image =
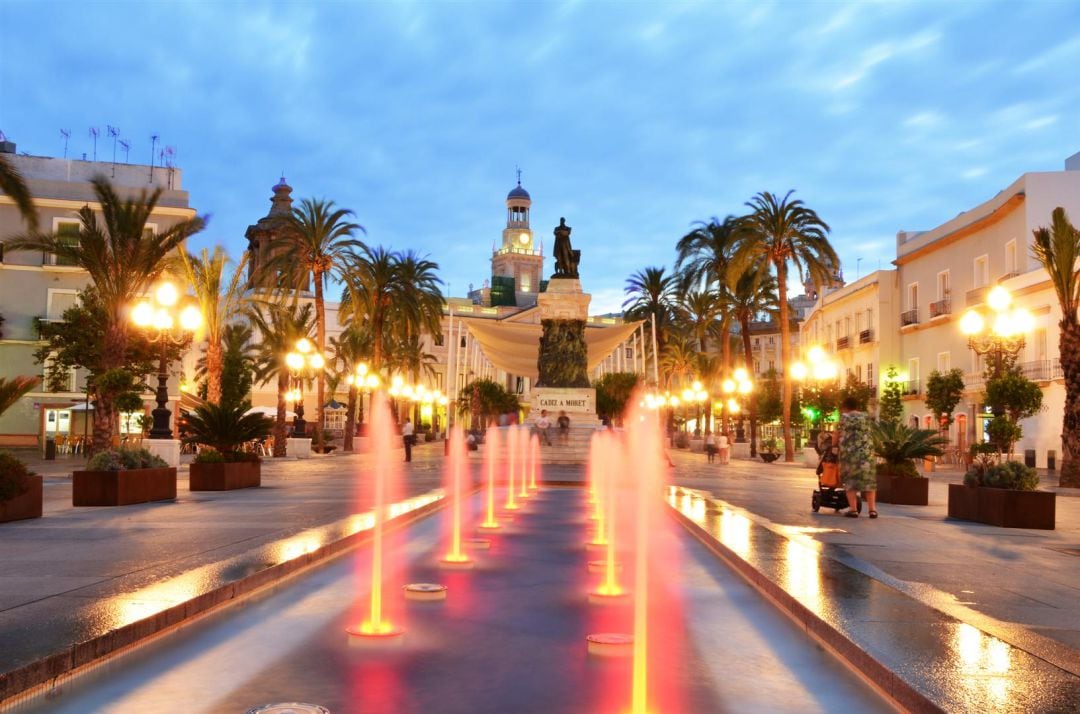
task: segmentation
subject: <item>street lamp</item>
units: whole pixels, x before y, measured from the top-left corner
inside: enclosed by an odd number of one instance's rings
[[[286,364],[292,377],[296,384],[296,388],[290,392],[289,396],[293,397],[295,414],[293,436],[297,438],[304,438],[306,430],[306,423],[304,419],[303,390],[303,384],[305,379],[311,380],[315,373],[325,368],[325,360],[308,338],[302,338],[295,344],[295,350],[290,352],[286,356]]]
[[[746,369],[741,367],[734,370],[733,378],[725,379],[720,386],[726,400],[722,403],[725,417],[725,421],[729,416],[733,417],[737,416],[736,434],[735,441],[741,443],[745,442],[745,436],[742,417],[740,416],[741,408],[740,398],[744,397],[752,392],[753,384]]]
[[[839,373],[838,365],[834,360],[830,359],[824,349],[819,345],[812,345],[808,351],[806,357],[806,363],[798,362],[791,365],[790,372],[792,377],[798,382],[802,383],[815,382],[820,389],[824,384],[836,380]],[[811,438],[816,437],[813,418],[811,416]],[[784,419],[788,419],[788,415],[783,415]]]
[[[368,365],[364,362],[360,362],[355,366],[353,374],[346,375],[346,383],[350,386],[354,386],[360,391],[359,418],[358,424],[363,425],[364,421],[364,408],[363,399],[364,395],[368,395],[380,386],[381,380],[377,374],[369,371]]]
[[[184,344],[202,326],[202,315],[194,305],[188,305],[178,310],[180,295],[173,283],[162,282],[153,290],[151,299],[141,301],[132,309],[131,320],[138,327],[146,331],[148,339],[160,346],[158,381],[156,396],[157,408],[152,411],[153,425],[149,433],[150,439],[172,439],[170,424],[171,411],[167,408],[168,398],[168,348]]]
[[[1028,311],[1022,308],[1009,309],[1012,302],[1012,296],[1003,286],[996,286],[987,293],[987,303],[991,311],[986,317],[974,308],[965,312],[960,321],[960,331],[968,337],[968,345],[977,355],[993,357],[993,376],[999,375],[1002,370],[1005,356],[1015,357],[1025,346],[1025,334],[1034,327],[1034,319]]]

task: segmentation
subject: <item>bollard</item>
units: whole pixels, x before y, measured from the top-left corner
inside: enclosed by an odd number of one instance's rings
[[[54,438],[50,437],[45,440],[45,452],[44,456],[45,460],[55,460],[57,451],[56,442]]]
[[[1048,450],[1047,455],[1047,469],[1050,471],[1055,471],[1056,465],[1056,450]]]
[[[1025,466],[1034,468],[1036,465],[1036,451],[1033,449],[1026,449],[1024,455],[1024,460]]]

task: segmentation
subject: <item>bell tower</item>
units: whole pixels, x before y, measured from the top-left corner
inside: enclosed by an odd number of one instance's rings
[[[513,305],[526,307],[536,303],[536,296],[539,292],[543,266],[543,255],[534,242],[534,235],[530,225],[531,197],[521,184],[521,173],[519,169],[517,185],[507,195],[506,204],[507,210],[506,225],[502,233],[502,243],[493,250],[492,267],[491,305]]]

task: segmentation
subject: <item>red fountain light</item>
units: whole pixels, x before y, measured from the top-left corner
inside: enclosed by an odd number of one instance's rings
[[[463,519],[466,461],[467,457],[464,434],[460,427],[455,427],[450,434],[450,457],[446,466],[445,489],[451,499],[450,516],[450,542],[448,551],[439,562],[442,568],[466,569],[473,568],[474,562],[462,551],[462,523]]]
[[[485,519],[478,527],[484,530],[498,530],[500,526],[496,518],[495,503],[496,480],[499,445],[499,430],[490,424],[485,437],[485,449],[484,460],[486,475],[485,495],[486,509]]]

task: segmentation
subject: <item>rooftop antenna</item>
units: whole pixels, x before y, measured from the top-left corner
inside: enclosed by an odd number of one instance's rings
[[[116,155],[117,143],[119,135],[119,129],[110,125],[107,125],[108,136],[113,139],[113,146],[112,169],[111,175],[115,178]]]
[[[174,161],[176,150],[174,146],[166,146],[162,153],[162,163],[168,169],[167,174],[167,185],[169,189],[173,189],[173,185],[175,170],[175,165]]]
[[[61,129],[60,132],[64,140],[64,152],[63,156],[66,160],[68,151],[68,142],[70,135],[70,130],[65,129]]]
[[[120,139],[118,143],[121,148],[125,153],[125,164],[129,164],[129,156],[130,142],[126,140]]]
[[[96,147],[97,139],[100,133],[98,127],[90,127],[89,134],[93,141],[93,161],[96,162]]]
[[[151,158],[150,173],[148,183],[153,183],[153,177],[154,163],[156,147],[156,143],[159,138],[159,135],[155,134],[151,136],[152,142]]]
[[[860,267],[862,258],[860,256],[857,260],[856,276],[856,280],[858,280],[860,276]]]

